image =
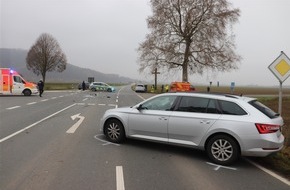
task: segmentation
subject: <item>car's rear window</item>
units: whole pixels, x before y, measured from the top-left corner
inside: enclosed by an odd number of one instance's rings
[[[279,114],[275,112],[260,102],[256,100],[252,100],[254,101],[251,101],[248,103],[263,113],[267,116],[272,119],[273,118],[275,118],[279,116]]]

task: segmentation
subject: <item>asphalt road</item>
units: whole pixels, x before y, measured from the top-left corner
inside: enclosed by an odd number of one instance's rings
[[[124,144],[118,145],[107,142],[99,130],[101,118],[106,109],[134,105],[150,94],[137,94],[131,90],[129,86],[117,88],[116,93],[82,91],[60,92],[44,92],[43,97],[35,96],[26,97],[22,96],[0,96],[0,190],[117,190],[125,189],[130,190],[150,190],[154,189],[179,190],[212,189],[216,190],[237,189],[289,190],[289,185],[261,170],[244,159],[229,167],[224,167],[212,164],[203,151],[163,144],[133,140],[129,140]]]

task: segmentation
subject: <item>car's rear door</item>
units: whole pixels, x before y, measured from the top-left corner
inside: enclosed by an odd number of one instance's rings
[[[174,143],[183,144],[187,145],[198,146],[203,137],[207,132],[210,127],[214,124],[216,120],[220,118],[221,114],[219,112],[216,108],[216,101],[212,99],[187,96],[181,97],[181,99],[175,111],[171,115],[168,125],[168,130],[169,142]]]

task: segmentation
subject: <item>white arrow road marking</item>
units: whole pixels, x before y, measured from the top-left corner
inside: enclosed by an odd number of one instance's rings
[[[72,116],[71,115],[71,119],[74,120],[77,118],[79,118],[79,119],[70,129],[65,132],[67,133],[74,133],[76,130],[80,125],[83,121],[85,117],[84,116],[80,116],[80,113]]]

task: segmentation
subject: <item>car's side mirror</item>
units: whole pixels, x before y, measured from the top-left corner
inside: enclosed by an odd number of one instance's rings
[[[138,111],[142,110],[142,104],[140,104],[137,108],[137,110],[140,110]]]
[[[137,110],[140,110],[138,111],[142,110],[147,109],[145,106],[144,108],[142,104],[140,104],[137,108]]]

